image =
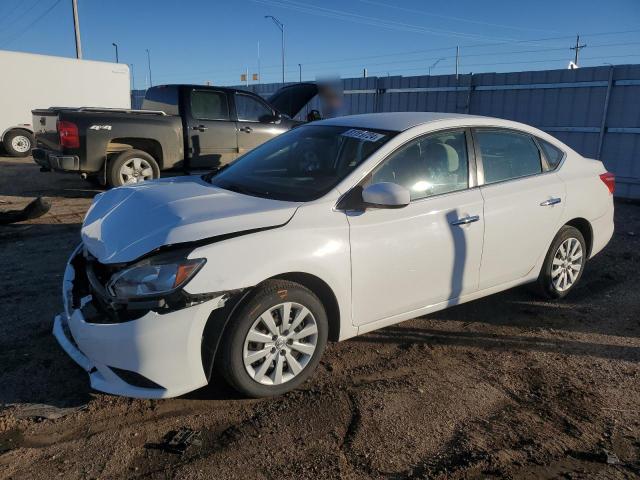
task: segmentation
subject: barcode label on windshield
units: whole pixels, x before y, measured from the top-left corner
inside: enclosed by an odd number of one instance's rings
[[[386,136],[379,133],[356,129],[351,129],[341,134],[344,136],[359,139],[365,141],[371,142],[375,142]]]

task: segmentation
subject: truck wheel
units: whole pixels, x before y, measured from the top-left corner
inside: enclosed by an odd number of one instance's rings
[[[107,179],[109,186],[114,187],[139,183],[146,180],[156,179],[160,177],[160,172],[158,164],[152,156],[142,150],[131,149],[120,153],[108,161]]]
[[[16,157],[24,157],[29,155],[34,144],[34,138],[32,133],[26,130],[15,129],[8,132],[3,139],[3,145],[8,155]]]

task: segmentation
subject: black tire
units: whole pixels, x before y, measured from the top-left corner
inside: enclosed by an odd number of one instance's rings
[[[131,149],[122,152],[108,159],[107,172],[107,182],[110,187],[118,187],[127,184],[122,170],[125,165],[137,159],[141,160],[142,164],[147,163],[151,170],[151,175],[142,175],[142,170],[136,174],[136,178],[141,178],[137,181],[156,179],[160,177],[160,170],[157,162],[149,153],[135,149]],[[144,167],[144,171],[149,170]]]
[[[300,284],[282,280],[271,280],[263,283],[254,290],[229,322],[221,342],[221,354],[218,358],[217,368],[231,386],[244,395],[251,397],[264,397],[280,395],[296,388],[309,378],[318,364],[326,345],[328,332],[328,322],[324,306],[315,294]],[[310,312],[317,328],[315,349],[302,370],[290,379],[277,385],[266,385],[255,380],[246,369],[243,360],[245,341],[250,330],[259,317],[271,308],[285,302],[292,302],[306,307]],[[268,360],[270,364],[275,365],[269,358],[279,359],[278,354],[289,355],[273,347],[270,351],[271,355],[257,361],[257,366]],[[267,368],[274,377],[275,366]],[[292,308],[291,319],[296,314]],[[268,348],[266,344],[260,348]],[[291,353],[299,354],[290,349]]]
[[[553,241],[548,251],[538,279],[538,289],[543,296],[550,299],[557,299],[564,298],[579,282],[584,271],[588,253],[586,243],[582,234],[577,228],[565,224],[559,231]],[[560,272],[565,269],[565,278],[569,278],[569,269],[575,276],[570,285],[564,289],[558,288],[558,282],[554,282],[553,262],[557,255],[561,255],[560,248],[564,243],[573,239],[580,243],[580,251],[582,255],[580,259],[579,269],[576,273],[572,267],[564,264],[554,266],[560,268]],[[557,261],[562,261],[559,257]]]
[[[18,157],[26,157],[30,154],[35,142],[33,134],[27,130],[13,129],[3,136],[3,145],[6,152],[9,156]],[[19,142],[19,148],[14,147],[15,142]]]

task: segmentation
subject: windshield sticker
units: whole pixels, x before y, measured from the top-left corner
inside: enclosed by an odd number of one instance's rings
[[[359,139],[365,141],[371,142],[375,142],[385,137],[385,135],[379,133],[356,129],[351,129],[341,134],[343,136]]]

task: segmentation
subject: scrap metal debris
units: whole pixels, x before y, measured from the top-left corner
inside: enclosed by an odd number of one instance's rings
[[[51,207],[51,202],[48,200],[41,197],[38,197],[20,210],[12,210],[0,211],[0,225],[5,225],[34,219],[40,217],[48,212]]]
[[[57,407],[52,405],[35,403],[29,403],[25,404],[13,404],[7,405],[17,407],[12,413],[17,418],[34,418],[55,420],[84,409],[88,406],[87,405],[83,405],[76,407]]]
[[[166,452],[180,455],[184,453],[189,447],[194,446],[198,447],[202,444],[200,432],[184,427],[176,431],[169,431],[163,438],[163,442],[158,444],[147,444],[146,448],[158,449]]]

